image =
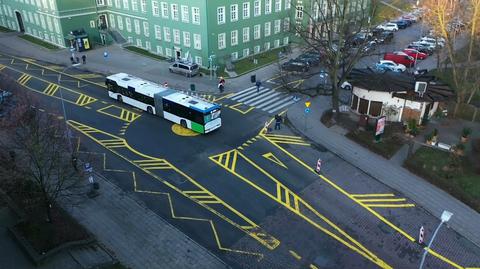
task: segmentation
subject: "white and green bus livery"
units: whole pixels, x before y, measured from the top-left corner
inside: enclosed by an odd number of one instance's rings
[[[211,103],[199,98],[182,93],[173,89],[167,88],[151,82],[123,73],[119,73],[107,77],[106,81],[109,97],[138,108],[152,114],[157,115],[199,133],[208,133],[220,127],[221,123],[220,114],[221,110],[218,104]]]

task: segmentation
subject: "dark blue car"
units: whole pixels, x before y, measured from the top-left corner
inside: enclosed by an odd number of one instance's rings
[[[393,21],[391,22],[397,24],[398,28],[400,29],[404,29],[408,27],[410,25],[404,20],[395,20],[397,21]]]

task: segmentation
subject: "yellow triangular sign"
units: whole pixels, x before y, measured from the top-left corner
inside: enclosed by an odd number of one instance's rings
[[[309,107],[311,103],[312,102],[309,101],[305,102],[305,105],[308,109]]]
[[[270,153],[263,154],[262,156],[271,161],[287,169],[288,169],[287,166],[276,157],[272,154],[274,153],[268,152]]]

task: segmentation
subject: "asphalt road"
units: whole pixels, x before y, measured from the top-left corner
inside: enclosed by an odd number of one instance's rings
[[[408,198],[374,180],[318,145],[306,141],[287,126],[267,134],[262,127],[272,114],[256,109],[249,109],[224,96],[207,96],[224,105],[222,111],[223,127],[209,135],[191,136],[166,120],[146,114],[108,98],[101,75],[81,73],[74,69],[66,69],[35,61],[0,56],[0,71],[15,79],[38,96],[38,110],[47,113],[54,113],[63,121],[62,98],[65,104],[67,120],[76,137],[72,139],[72,147],[79,150],[82,159],[92,162],[96,170],[102,172],[127,192],[132,192],[152,210],[236,268],[417,268],[423,247],[416,242],[419,226],[435,227],[438,220],[413,204]],[[437,239],[434,251],[427,260],[428,268],[476,267],[480,265],[480,250],[450,229],[445,228]],[[312,170],[319,157],[324,161],[321,176]],[[59,71],[68,73],[59,77]]]

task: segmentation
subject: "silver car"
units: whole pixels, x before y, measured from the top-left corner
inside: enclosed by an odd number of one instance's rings
[[[169,66],[169,71],[173,73],[177,73],[190,77],[197,75],[199,71],[199,67],[198,65],[194,63],[179,62],[175,62]]]

